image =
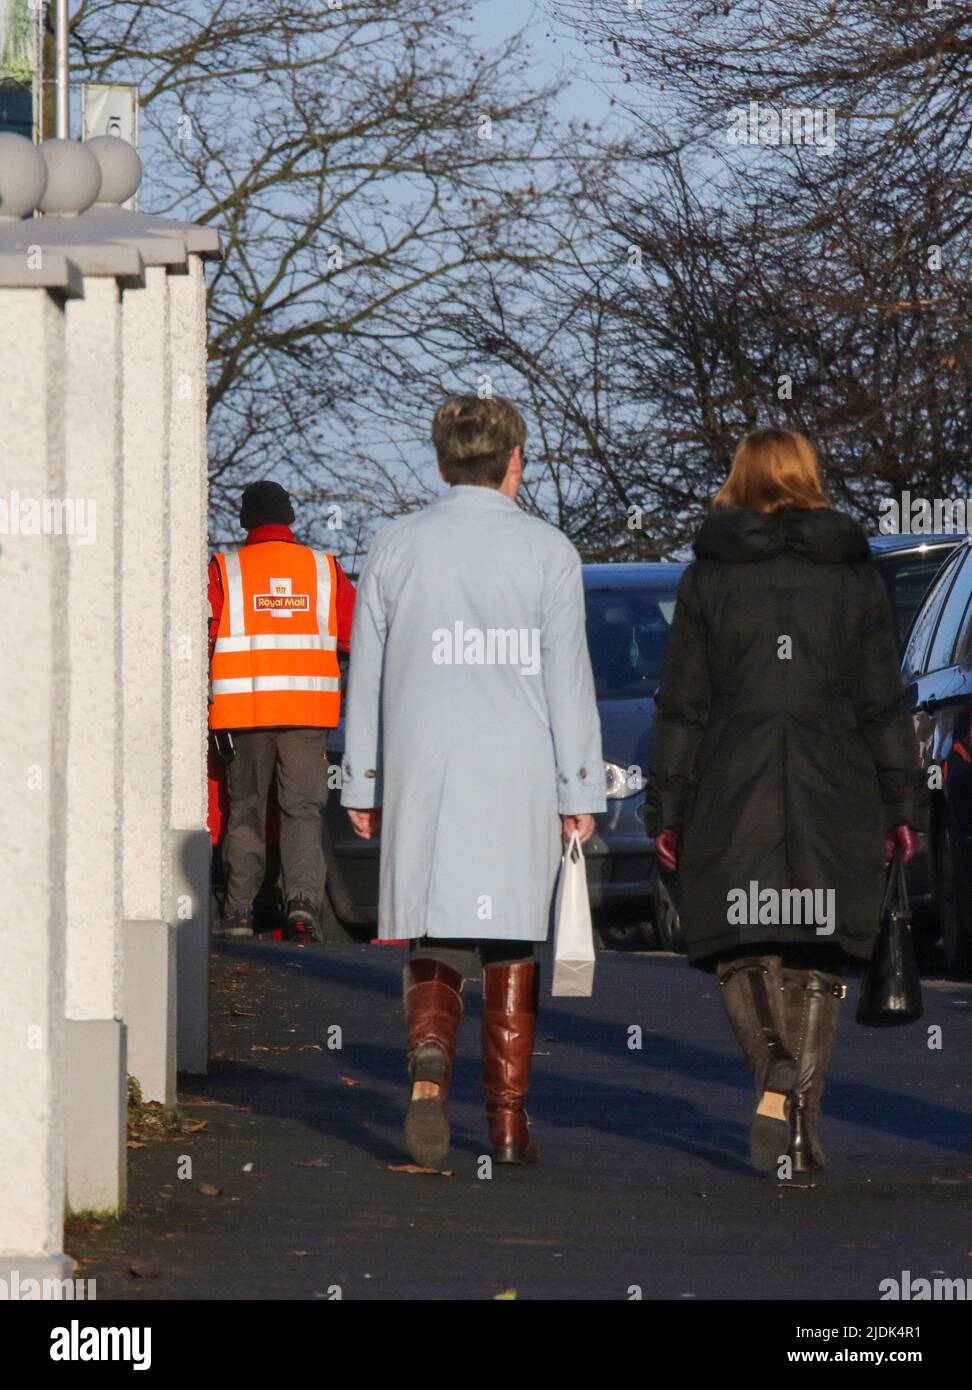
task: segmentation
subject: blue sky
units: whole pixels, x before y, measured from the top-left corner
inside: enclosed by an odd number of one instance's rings
[[[479,0],[476,8],[479,31],[487,42],[525,29],[535,60],[535,71],[547,80],[566,70],[572,73],[571,81],[561,100],[561,113],[567,117],[575,116],[598,120],[610,114],[610,98],[600,90],[599,80],[611,77],[609,68],[592,60],[591,56],[563,25],[554,24],[549,18],[542,0]]]

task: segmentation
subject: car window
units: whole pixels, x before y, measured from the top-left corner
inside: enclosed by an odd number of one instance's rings
[[[962,586],[966,591],[966,604],[964,612],[956,630],[956,639],[951,654],[951,664],[969,665],[972,661],[972,566],[967,562],[956,587]]]
[[[952,551],[945,547],[938,547],[923,554],[906,554],[896,560],[893,556],[881,557],[877,562],[888,591],[899,642],[903,642],[909,632],[916,613],[937,574]]]
[[[642,588],[588,589],[586,593],[587,635],[597,698],[605,700],[643,699],[652,696],[661,679],[676,604],[677,574],[670,587],[655,586]]]
[[[952,665],[952,654],[956,644],[958,633],[969,598],[969,585],[972,574],[969,564],[960,562],[956,575],[944,603],[931,643],[925,665],[926,671],[933,671]],[[964,558],[967,562],[967,551]]]
[[[907,640],[902,665],[903,673],[906,680],[912,679],[925,673],[929,668],[926,660],[930,640],[943,605],[949,593],[951,584],[965,552],[961,551],[952,555],[938,576],[916,616]]]

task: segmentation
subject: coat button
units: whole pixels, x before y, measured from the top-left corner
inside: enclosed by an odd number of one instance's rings
[[[582,767],[579,771],[579,777],[585,780],[588,774],[586,768]]]
[[[376,771],[373,769],[369,769],[365,771],[364,776],[366,778],[372,778],[372,779],[376,777]]]

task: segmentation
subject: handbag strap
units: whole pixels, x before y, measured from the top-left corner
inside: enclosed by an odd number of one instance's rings
[[[881,908],[881,920],[884,919],[889,909],[893,908],[908,917],[910,910],[903,856],[900,846],[896,844],[891,863],[888,868]]]
[[[572,832],[569,840],[564,850],[564,860],[570,860],[576,863],[579,859],[583,857],[583,852],[579,834],[577,831]]]

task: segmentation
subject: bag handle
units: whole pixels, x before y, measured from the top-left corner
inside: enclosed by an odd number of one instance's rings
[[[896,844],[891,863],[888,868],[881,908],[881,921],[891,907],[899,912],[903,910],[903,915],[908,916],[910,909],[902,850],[900,846]]]
[[[572,862],[576,862],[583,857],[583,852],[579,834],[576,830],[571,833],[570,838],[564,848],[564,854],[563,856],[565,861],[569,858]]]

